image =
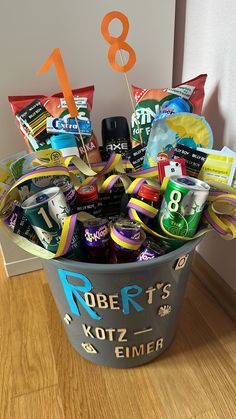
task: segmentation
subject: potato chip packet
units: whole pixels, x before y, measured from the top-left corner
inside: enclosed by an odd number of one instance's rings
[[[136,104],[135,109],[136,112],[132,114],[131,125],[132,147],[135,147],[140,144],[140,140],[139,129],[141,133],[143,145],[147,144],[151,130],[152,123],[156,115],[160,113],[165,104],[172,99],[178,97],[185,99],[188,103],[190,108],[190,112],[197,114],[201,114],[204,97],[204,87],[207,76],[205,73],[197,77],[172,88],[154,89],[144,89],[136,86],[132,86]]]

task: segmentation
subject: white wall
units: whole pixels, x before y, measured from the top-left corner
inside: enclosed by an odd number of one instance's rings
[[[137,61],[134,69],[128,75],[131,83],[146,87],[163,87],[171,85],[172,75],[174,28],[175,0],[169,0],[165,2],[158,0],[150,0],[146,2],[140,2],[133,0],[102,0],[98,1],[90,0],[83,1],[75,0],[62,1],[48,0],[35,1],[31,0],[22,0],[13,2],[9,1],[2,2],[1,7],[0,37],[1,41],[1,67],[0,90],[1,103],[0,118],[0,158],[24,149],[24,142],[14,122],[7,99],[8,95],[34,94],[38,93],[49,94],[60,90],[53,67],[47,74],[37,77],[35,73],[55,47],[59,47],[62,53],[70,81],[73,88],[94,84],[96,88],[92,119],[94,123],[95,132],[100,138],[100,124],[103,117],[120,114],[130,118],[131,112],[131,107],[123,75],[115,72],[109,65],[107,59],[108,45],[100,34],[100,25],[102,18],[108,11],[115,10],[123,11],[129,18],[130,28],[127,40],[135,50],[137,55]],[[9,240],[4,237],[1,241],[6,263],[13,263],[29,257],[27,253],[21,251],[14,246],[8,247]],[[27,266],[25,261],[22,266]],[[14,273],[18,269],[17,264]]]
[[[203,112],[213,129],[215,142],[214,147],[220,149],[225,144],[236,151],[236,119],[235,115],[236,105],[236,85],[235,81],[236,69],[236,5],[235,0],[206,0],[190,1],[178,0],[176,7],[175,52],[174,61],[174,83],[187,80],[200,73],[208,73],[205,104]],[[228,242],[220,238],[214,233],[210,233],[199,247],[199,252],[207,261],[234,290],[236,290],[235,272],[236,268],[236,240]]]

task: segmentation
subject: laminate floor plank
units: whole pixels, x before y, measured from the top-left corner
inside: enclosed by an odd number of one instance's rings
[[[234,418],[236,410],[236,375],[235,366],[228,354],[223,345],[209,327],[200,313],[195,308],[188,297],[185,302],[186,309],[185,314],[181,316],[181,320],[179,328],[182,335],[181,344],[182,352],[186,354],[191,365],[194,373],[200,382],[207,398],[210,399],[218,416],[225,419]]]
[[[191,301],[192,305],[199,311],[207,324],[218,339],[223,345],[229,356],[231,357],[232,363],[236,364],[236,329],[235,324],[224,311],[222,307],[218,304],[216,302],[215,298],[209,294],[208,290],[204,286],[197,278],[194,274],[191,273],[191,279],[188,286],[188,296]]]
[[[65,419],[62,403],[58,387],[54,386],[20,396],[12,398],[11,409],[11,418],[14,419]]]
[[[10,307],[10,297],[9,293],[8,280],[5,275],[5,273],[2,268],[0,271],[0,419],[6,419],[10,418],[10,411],[9,409],[10,405],[10,401],[12,390],[12,379],[11,356],[11,325],[9,309]],[[2,263],[2,259],[0,259],[0,263]]]
[[[10,287],[10,307],[11,337],[12,341],[11,348],[12,356],[13,384],[12,395],[15,396],[27,393],[47,387],[58,383],[57,375],[47,323],[47,312],[45,308],[45,300],[39,275],[36,273],[17,276],[8,280]]]

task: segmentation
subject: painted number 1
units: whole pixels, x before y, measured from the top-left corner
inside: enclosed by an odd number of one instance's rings
[[[53,226],[50,220],[43,207],[42,206],[38,212],[39,215],[42,215],[43,218],[48,227],[48,228],[52,228]]]

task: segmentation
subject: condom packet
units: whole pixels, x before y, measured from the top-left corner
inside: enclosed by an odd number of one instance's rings
[[[206,161],[207,155],[205,152],[194,149],[190,147],[188,147],[182,144],[177,144],[174,150],[174,157],[184,158],[186,166],[186,169],[187,175],[193,177],[198,178],[201,168],[205,161]]]

